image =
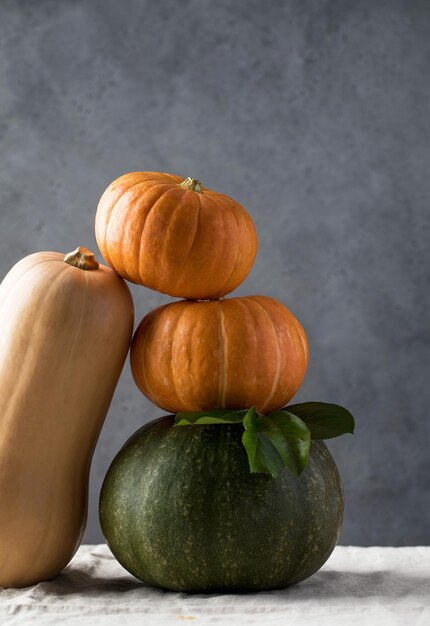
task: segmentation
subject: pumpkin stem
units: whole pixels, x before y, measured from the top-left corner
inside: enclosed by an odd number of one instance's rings
[[[183,182],[178,185],[186,189],[194,191],[200,193],[202,192],[202,185],[200,181],[196,179],[189,177],[183,181]]]
[[[63,261],[69,264],[80,269],[87,270],[94,270],[99,268],[99,264],[94,255],[91,251],[84,247],[78,246],[75,250],[71,252],[66,254]]]

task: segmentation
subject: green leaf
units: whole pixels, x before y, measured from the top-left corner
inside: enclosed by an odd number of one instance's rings
[[[262,420],[262,416],[258,415],[254,406],[247,413],[243,419],[243,425],[245,429],[242,437],[242,441],[248,456],[248,460],[251,473],[269,473],[275,477],[280,473],[284,466],[282,459],[277,451],[264,431]]]
[[[274,431],[277,428],[282,437],[277,436],[276,441],[279,441],[277,448],[287,466],[292,471],[298,475],[305,469],[308,461],[311,434],[306,424],[297,416],[286,411],[273,411],[267,415],[266,420],[271,421],[273,425],[270,429]]]
[[[306,424],[310,431],[312,439],[327,439],[339,436],[346,433],[354,433],[355,422],[351,413],[346,409],[338,405],[334,404],[318,402],[308,402],[289,406],[281,411],[296,415]]]
[[[242,423],[242,421],[247,412],[247,409],[236,410],[228,409],[218,409],[215,410],[192,412],[183,411],[176,414],[174,426],[198,425],[228,423]]]
[[[270,473],[274,478],[281,472],[285,465],[298,476],[307,465],[310,442],[310,432],[304,423],[296,416],[283,411],[274,411],[266,416],[258,413],[254,407],[248,411],[243,420],[245,431],[242,438],[243,444],[247,452],[250,469],[251,473],[258,472]]]

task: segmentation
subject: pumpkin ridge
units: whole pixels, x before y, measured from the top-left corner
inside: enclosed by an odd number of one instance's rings
[[[270,392],[260,410],[263,412],[265,408],[270,402],[275,394],[278,387],[281,369],[282,353],[277,332],[275,326],[271,317],[268,311],[264,307],[256,298],[252,298],[245,296],[243,299],[254,302],[265,314],[269,320],[274,333],[277,349],[277,368],[273,383],[272,388]]]
[[[163,191],[162,191],[155,201],[151,206],[147,213],[142,226],[142,230],[139,248],[138,261],[139,275],[143,283],[143,274],[141,268],[142,264],[141,260],[143,248],[143,242],[145,235],[145,229],[148,219],[149,215],[153,212],[153,210],[164,196],[171,190],[171,186]],[[169,183],[161,183],[160,181],[160,185],[165,185],[165,184],[169,185]]]
[[[227,238],[226,235],[227,230],[225,217],[226,211],[221,211],[220,218],[222,222],[223,236],[222,243],[220,247],[221,251],[221,257],[223,256],[224,252],[225,243]],[[229,281],[233,272],[235,268],[233,267],[230,271],[225,280],[221,283],[221,287],[218,286],[216,293],[223,295],[222,289],[222,285]],[[214,199],[209,196],[206,196],[206,208],[209,208],[210,211],[213,211],[213,206],[210,206]],[[212,295],[211,298],[216,298],[218,295]],[[237,226],[237,220],[236,223]]]
[[[177,178],[181,180],[181,177],[175,175],[170,173],[162,172],[150,172],[140,171],[134,173],[146,176],[142,182],[146,182],[146,181],[150,182],[155,181],[162,184],[173,185],[177,185],[178,183]],[[154,175],[156,176],[147,177],[148,174]]]
[[[129,223],[127,219],[124,227],[121,232],[120,256],[124,269],[124,273],[127,278],[130,279],[132,274],[128,270],[127,266],[128,262],[128,255],[123,253],[126,244],[127,238],[125,235],[128,233]],[[145,183],[153,181],[158,179],[146,179],[129,187],[127,191],[118,198],[118,203],[125,193],[137,186]],[[128,212],[128,216],[131,213],[135,213],[140,214],[141,210],[140,206],[142,202],[142,195],[137,201],[134,208],[133,212]],[[143,228],[146,221],[146,219],[150,211],[148,211],[144,221]],[[153,186],[158,188],[158,184]],[[139,248],[139,256],[140,254],[140,246]]]
[[[162,173],[164,176],[168,176],[171,180],[171,183],[175,185],[179,183],[177,179],[181,179],[183,177],[169,173],[164,172]]]
[[[134,187],[140,184],[142,181],[133,184],[128,187],[123,192],[114,202],[109,204],[105,209],[103,206],[103,212],[105,213],[104,218],[102,221],[103,227],[103,236],[98,238],[97,233],[97,227],[96,230],[96,239],[102,241],[104,250],[101,250],[103,256],[108,264],[111,266],[113,265],[109,250],[109,246],[107,237],[111,218],[114,211],[118,203],[123,196],[130,190]],[[98,211],[96,217],[96,227],[99,215],[98,217]]]
[[[194,236],[188,251],[187,254],[188,255],[190,254],[195,244],[199,227],[200,217],[202,207],[201,198],[200,194],[198,194],[198,202],[196,218],[196,226]]]
[[[228,276],[220,286],[218,290],[222,294],[228,293],[232,290],[230,289],[226,292],[224,291],[225,285],[228,285],[237,268],[239,258],[240,254],[240,244],[237,236],[236,241],[236,259],[233,267]],[[236,225],[236,233],[238,237],[240,229],[239,226],[239,222],[235,213],[226,203],[224,199],[220,200],[226,207],[228,212],[233,215]],[[224,222],[225,226],[225,220]]]
[[[175,369],[177,369],[173,367],[173,352],[176,335],[177,335],[180,322],[187,310],[185,305],[182,310],[179,314],[175,321],[176,325],[173,334],[171,344],[171,353],[169,362],[170,362],[171,379],[172,381],[174,391],[179,402],[185,409],[187,404],[183,399],[179,393],[176,383],[175,376]]]
[[[138,356],[140,356],[143,361],[143,366],[139,368],[131,366],[132,376],[138,388],[144,387],[148,396],[151,400],[156,397],[150,384],[146,375],[146,369],[144,359],[145,351],[144,349],[147,342],[148,335],[145,333],[143,342],[139,346]],[[136,336],[144,321],[148,324],[153,316],[157,314],[168,305],[167,304],[157,307],[148,313],[139,325],[135,332]],[[134,361],[133,355],[135,354],[134,350],[130,350],[130,361]],[[140,385],[140,376],[142,379],[144,384]],[[139,377],[134,373],[139,370]]]
[[[255,323],[255,319],[252,313],[247,307],[243,301],[245,299],[242,297],[233,298],[239,306],[244,310],[244,319],[250,319],[251,321],[252,328],[255,339],[255,343],[257,350],[257,355],[260,351],[259,341],[258,339],[257,328],[258,324]]]
[[[227,357],[225,327],[225,321],[222,309],[222,301],[218,301],[219,333],[220,357],[219,361],[220,363],[219,383],[218,402],[218,408],[224,408],[227,384],[227,369],[225,359],[227,362]]]
[[[106,219],[103,221],[106,225],[103,240],[106,242],[108,241],[108,234],[112,216],[115,209],[123,197],[125,195],[130,191],[139,185],[143,185],[147,183],[158,179],[145,179],[134,183],[128,187],[123,192],[108,209]],[[108,244],[106,243],[106,251],[109,258],[106,258],[107,263],[112,266],[112,259],[109,252],[108,248]],[[121,262],[124,256],[122,253],[124,244],[123,237],[121,236],[120,255]],[[164,182],[159,184],[165,184]],[[121,231],[121,235],[124,234]]]
[[[186,254],[184,255],[185,259],[181,268],[178,274],[177,281],[178,283],[182,283],[180,277],[182,277],[186,269],[188,262],[188,257],[191,253],[194,245],[197,240],[197,235],[199,230],[199,226],[201,210],[202,206],[200,196],[202,195],[199,193],[197,193],[198,198],[198,202],[196,214],[196,223],[193,238]]]
[[[135,187],[139,185],[154,181],[159,184],[165,184],[169,185],[171,183],[161,181],[157,178],[145,178],[143,179],[138,181],[129,186],[128,188],[124,190],[122,194],[116,199],[114,204],[117,204],[123,196],[124,194],[128,192]]]
[[[286,330],[290,338],[296,343],[295,337],[300,339],[300,345],[303,350],[303,353],[305,357],[305,373],[307,369],[308,360],[309,352],[308,342],[306,332],[301,323],[296,317],[293,312],[287,309],[289,316],[293,318],[295,321],[294,325],[289,325]],[[279,306],[280,302],[273,298],[269,296],[247,296],[248,299],[257,301],[257,299],[262,297],[266,298],[275,303],[275,306]]]
[[[242,204],[235,200],[234,201],[234,206],[238,208],[246,219],[247,223],[252,227],[253,233],[252,241],[253,243],[253,252],[254,261],[256,256],[258,248],[258,235],[252,218],[248,212]],[[235,215],[236,221],[239,226],[238,218],[235,211],[231,211],[231,202],[233,199],[226,195],[215,191],[205,189],[205,191],[210,191],[206,195],[214,199],[223,203],[227,208],[231,212]],[[250,268],[247,275],[249,274]]]
[[[300,323],[300,325],[298,328],[298,330],[302,346],[303,346],[305,355],[306,355],[306,359],[308,362],[309,351],[309,347],[307,338],[305,332],[303,328]]]
[[[107,235],[111,217],[114,209],[121,198],[130,190],[134,187],[141,183],[142,181],[133,184],[126,188],[114,202],[110,203],[107,207],[103,207],[104,219],[100,220],[100,217],[97,210],[96,219],[96,239],[102,241],[104,250],[101,250],[103,256],[108,264],[112,267],[112,260],[109,253],[107,239]],[[103,235],[100,237],[97,236],[97,225],[102,220],[103,229]],[[101,203],[99,202],[99,208]]]
[[[170,233],[174,227],[173,218],[174,215],[182,210],[184,206],[189,205],[186,201],[186,194],[182,194],[181,200],[177,204],[172,211],[169,217],[169,225],[165,233],[163,241],[163,246],[160,252],[160,257],[159,262],[161,267],[163,267],[163,260],[166,255],[166,248],[169,248],[168,242]],[[185,256],[185,260],[179,272],[179,276],[182,270],[183,271],[186,264],[186,254]],[[172,188],[171,191],[176,193],[176,188]],[[196,232],[193,238],[195,239]],[[179,282],[177,276],[176,278]]]

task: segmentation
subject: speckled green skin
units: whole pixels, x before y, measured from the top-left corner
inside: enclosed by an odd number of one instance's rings
[[[250,474],[246,453],[241,442],[243,425],[220,425],[172,427],[175,418],[167,415],[140,428],[126,443],[112,462],[103,484],[100,499],[100,519],[103,532],[114,555],[128,571],[148,584],[171,590],[195,592],[262,590],[285,587],[303,580],[317,571],[329,557],[338,539],[343,515],[343,493],[337,468],[324,442],[312,442],[308,466],[298,479],[286,468],[276,480],[267,474]]]

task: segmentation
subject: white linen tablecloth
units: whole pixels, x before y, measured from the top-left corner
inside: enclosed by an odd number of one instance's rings
[[[116,561],[106,545],[91,546],[83,545],[63,573],[54,579],[28,588],[0,590],[0,625],[5,626],[38,625],[127,626],[165,626],[187,624],[199,626],[209,624],[258,624],[270,626],[336,626],[373,625],[430,626],[430,547],[407,547],[399,548],[338,546],[324,567],[312,577],[299,584],[280,591],[240,594],[189,594],[163,591],[145,585],[127,573]]]

